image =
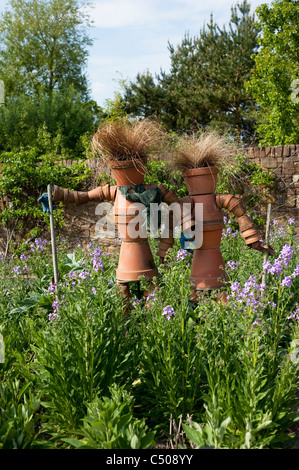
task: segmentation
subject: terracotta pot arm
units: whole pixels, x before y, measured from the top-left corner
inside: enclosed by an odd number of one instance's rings
[[[74,203],[78,206],[87,203],[91,201],[100,202],[104,200],[114,201],[115,199],[117,186],[112,186],[108,185],[98,187],[88,192],[74,191],[69,190],[55,185],[53,188],[52,197],[53,202],[62,202],[65,204],[69,204]]]
[[[216,194],[216,204],[219,209],[226,209],[230,212],[237,216],[240,231],[245,241],[246,245],[250,246],[255,243],[259,241],[260,237],[257,230],[248,215],[245,214],[246,210],[242,202],[237,198],[231,194]]]

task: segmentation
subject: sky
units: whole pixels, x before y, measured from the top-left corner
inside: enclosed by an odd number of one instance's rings
[[[93,6],[90,10],[90,15],[94,25],[89,32],[94,44],[89,49],[89,56],[87,70],[87,76],[89,80],[92,98],[101,106],[106,107],[106,100],[113,99],[116,92],[121,92],[120,80],[133,81],[138,73],[149,71],[152,75],[159,74],[161,69],[165,72],[169,71],[170,63],[168,43],[177,46],[188,32],[190,36],[197,36],[204,23],[209,21],[211,12],[219,27],[229,23],[231,6],[238,2],[231,0],[92,0]],[[266,0],[249,0],[252,12],[263,3],[270,3]],[[0,13],[4,11],[9,2],[5,0],[0,0]]]

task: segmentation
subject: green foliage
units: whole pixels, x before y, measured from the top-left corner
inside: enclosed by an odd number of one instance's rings
[[[88,55],[87,47],[93,43],[87,33],[90,23],[86,10],[82,10],[83,2],[75,0],[49,0],[45,1],[33,0],[10,0],[9,7],[1,16],[0,23],[0,75],[5,83],[7,96],[19,95],[24,93],[37,96],[43,91],[50,97],[54,90],[64,91],[71,85],[78,91],[82,93],[87,97],[88,93],[87,81],[84,73]]]
[[[174,190],[179,197],[183,197],[187,195],[187,189],[180,171],[171,171],[170,167],[168,163],[162,160],[153,159],[147,162],[147,172],[145,176],[145,183],[148,184],[154,183],[159,185],[162,184],[169,190]]]
[[[195,422],[191,422],[183,424],[183,428],[185,432],[188,439],[192,442],[196,449],[203,448],[223,448],[222,442],[227,428],[230,423],[231,419],[229,417],[219,424],[218,422],[216,427],[208,423],[203,426]]]
[[[251,161],[243,154],[237,154],[234,158],[234,164],[224,166],[220,169],[219,182],[216,191],[225,193],[226,192],[241,190],[241,186],[248,185],[249,184],[254,187],[259,187],[272,188],[275,183],[275,177],[273,174],[266,171],[259,165]]]
[[[146,433],[147,427],[145,423],[145,419],[140,420],[133,417],[133,410],[134,400],[130,393],[115,385],[110,387],[111,398],[109,397],[97,398],[87,406],[87,414],[83,420],[83,426],[77,433],[84,437],[80,439],[68,438],[63,440],[78,449],[145,449],[154,444],[154,432]]]
[[[128,112],[144,117],[155,116],[169,129],[179,132],[195,132],[207,126],[216,127],[246,141],[251,139],[253,128],[251,112],[254,105],[243,85],[250,75],[250,70],[254,64],[252,56],[256,52],[259,27],[255,24],[254,15],[250,14],[250,7],[246,0],[231,8],[231,17],[228,27],[220,28],[214,21],[212,15],[210,22],[201,29],[198,37],[192,38],[187,34],[178,46],[169,45],[171,67],[169,73],[163,72],[154,79],[149,73],[137,75],[135,82],[129,83],[126,88],[125,96]]]
[[[245,201],[249,212],[252,217],[254,223],[258,225],[263,226],[265,222],[259,215],[255,215],[260,211],[258,209],[261,199],[268,196],[272,189],[275,187],[276,179],[274,174],[265,170],[259,165],[250,161],[244,154],[236,154],[234,158],[234,164],[224,166],[220,169],[216,191],[219,193],[224,193],[240,194]]]
[[[83,152],[89,146],[89,142],[84,143],[82,140],[84,135],[89,136],[95,131],[102,112],[93,101],[87,101],[83,99],[82,94],[77,91],[71,86],[62,91],[54,91],[50,98],[46,93],[42,92],[36,97],[21,94],[7,99],[5,106],[0,107],[0,151],[3,150],[7,151],[18,150],[22,147],[34,147],[41,148],[42,144],[41,139],[41,133],[45,130],[54,140],[59,141],[57,148],[58,153],[64,153],[66,158],[76,158],[81,157]],[[71,157],[67,155],[71,153]]]
[[[120,93],[116,92],[113,99],[110,99],[106,100],[106,105],[103,111],[104,113],[104,117],[107,122],[118,120],[120,118],[127,118],[129,117],[126,112],[125,108],[125,104],[123,99]]]
[[[49,136],[47,132],[44,131],[39,133],[40,144],[39,148],[24,149],[17,152],[4,152],[0,155],[0,159],[3,163],[1,169],[2,175],[0,179],[0,200],[5,196],[11,201],[0,214],[0,222],[5,226],[12,224],[19,229],[28,230],[32,228],[32,224],[39,225],[49,220],[49,214],[43,213],[41,204],[37,201],[43,192],[47,192],[47,184],[56,184],[72,189],[76,189],[80,183],[86,180],[90,173],[90,169],[86,166],[84,161],[75,163],[71,166],[65,166],[61,160],[58,164],[53,164],[58,160],[57,149],[59,145],[59,137],[53,141]],[[58,208],[55,212],[55,217],[57,222],[60,220],[63,212],[63,208]]]
[[[155,279],[155,289],[148,298],[141,297],[139,292],[148,287],[146,280],[141,280],[140,291],[133,282],[129,317],[123,316],[123,302],[115,282],[116,257],[103,253],[96,244],[70,253],[62,245],[58,245],[58,260],[61,277],[57,294],[51,285],[51,244],[39,239],[27,244],[7,259],[0,258],[0,325],[5,347],[5,360],[0,366],[0,444],[4,448],[56,448],[135,449],[147,448],[169,436],[169,420],[182,420],[184,430],[182,447],[204,447],[238,449],[279,449],[293,445],[294,434],[291,430],[296,420],[296,392],[298,384],[298,322],[299,304],[298,247],[295,242],[295,229],[291,220],[284,228],[273,221],[270,232],[270,242],[276,250],[275,258],[269,258],[270,264],[283,260],[280,274],[267,273],[266,289],[261,290],[263,254],[246,248],[239,232],[232,233],[230,220],[225,223],[221,247],[228,279],[225,289],[229,296],[227,305],[216,303],[217,293],[202,293],[197,304],[189,301],[191,287],[189,279],[192,255],[183,256],[177,239],[163,266],[159,266],[159,279]],[[153,238],[150,242],[156,260],[157,241]],[[282,247],[292,254],[287,261],[282,255]],[[172,314],[167,318],[166,312],[173,308]]]
[[[26,383],[23,387],[19,380],[10,382],[2,383],[0,387],[0,449],[26,449],[31,448],[36,437],[35,430],[35,416],[40,407],[40,402],[37,398],[33,396],[30,390],[26,392],[30,384]]]
[[[261,145],[284,145],[297,143],[299,138],[298,125],[299,106],[298,93],[299,61],[298,57],[299,39],[298,27],[299,15],[299,3],[295,0],[275,0],[270,5],[264,4],[257,8],[258,22],[261,28],[261,35],[259,39],[259,51],[255,58],[255,67],[248,83],[247,88],[253,98],[257,101],[259,108],[258,114],[256,115],[258,124],[257,130]]]

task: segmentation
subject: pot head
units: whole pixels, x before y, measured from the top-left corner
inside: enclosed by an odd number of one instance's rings
[[[109,164],[112,170],[115,179],[118,186],[133,186],[143,184],[144,180],[144,176],[146,172],[146,158],[139,159],[119,161],[109,161]]]
[[[209,194],[214,193],[216,188],[217,183],[218,167],[205,167],[190,169],[183,172],[182,175],[186,184],[188,191],[191,196],[194,195]]]

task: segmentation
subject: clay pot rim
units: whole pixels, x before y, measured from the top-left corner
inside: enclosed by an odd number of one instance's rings
[[[111,160],[110,159],[109,164],[112,169],[132,168],[135,167],[137,170],[137,167],[141,167],[146,164],[147,160],[147,157],[142,157],[140,158],[136,158],[128,160]]]
[[[207,167],[202,167],[189,169],[182,172],[182,176],[188,176],[207,175],[213,175],[218,173],[219,171],[218,167],[214,166],[211,166]]]

